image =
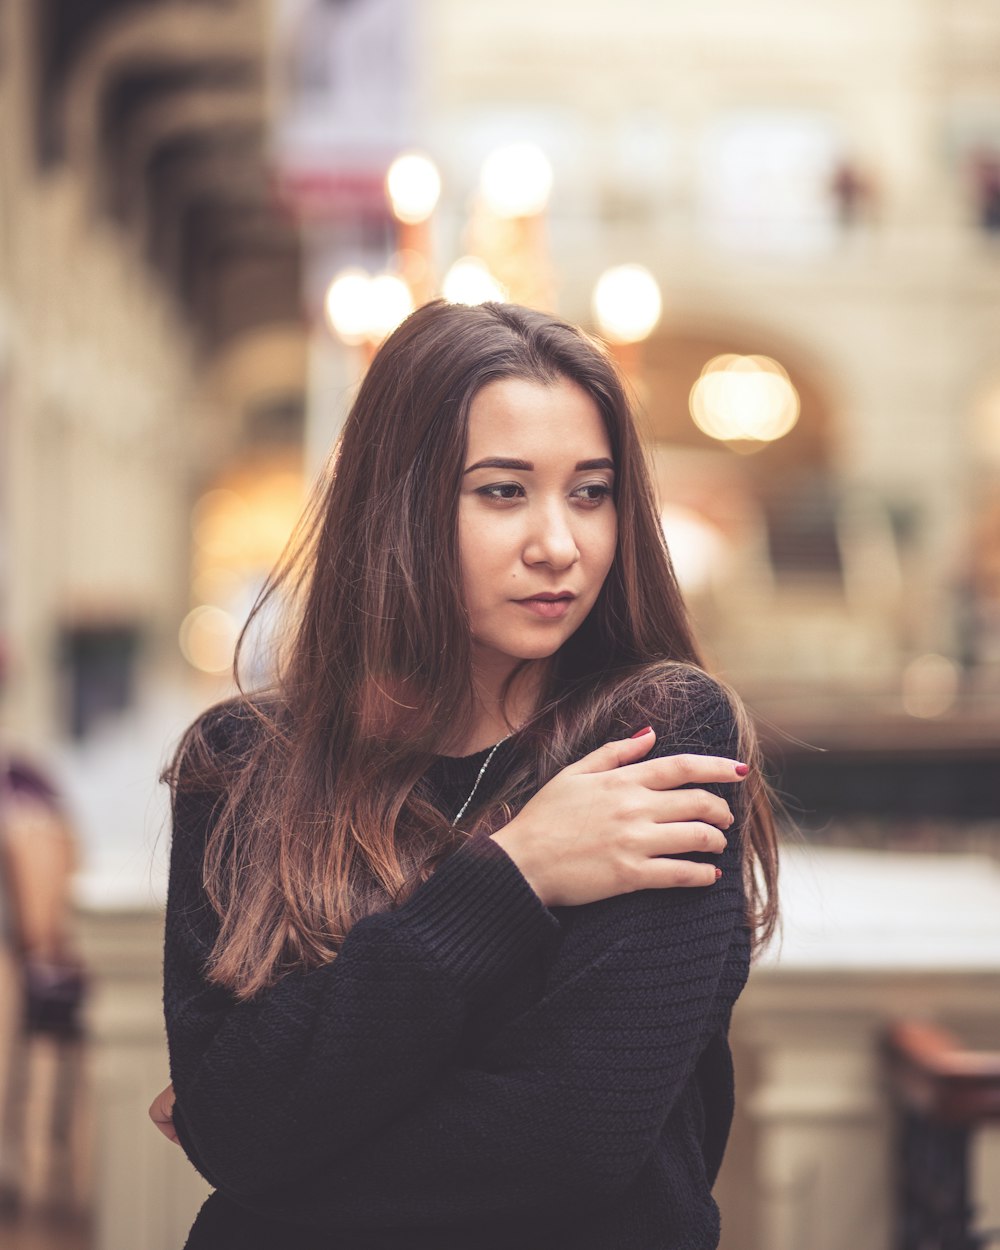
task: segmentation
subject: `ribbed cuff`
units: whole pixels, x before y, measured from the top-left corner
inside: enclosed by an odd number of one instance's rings
[[[539,899],[508,854],[489,835],[473,837],[443,862],[428,881],[395,914],[398,921],[411,930],[444,970],[465,990],[479,989],[508,971],[561,929],[558,921]]]

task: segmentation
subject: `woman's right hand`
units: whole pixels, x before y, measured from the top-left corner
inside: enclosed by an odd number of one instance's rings
[[[156,1096],[148,1109],[149,1116],[156,1127],[169,1141],[179,1145],[179,1139],[173,1124],[173,1108],[176,1100],[173,1085],[171,1083]]]
[[[573,906],[647,888],[700,887],[714,884],[720,874],[712,864],[657,857],[694,852],[721,853],[727,844],[723,833],[734,821],[726,800],[704,789],[679,787],[742,781],[747,767],[732,759],[686,754],[643,760],[657,738],[651,729],[641,736],[608,743],[563,769],[543,787],[508,824],[491,836],[513,860],[545,906]]]

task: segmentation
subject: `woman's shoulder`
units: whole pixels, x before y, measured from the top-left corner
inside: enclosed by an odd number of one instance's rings
[[[193,721],[187,732],[189,734],[197,733],[204,738],[207,746],[214,752],[221,755],[239,754],[258,737],[270,715],[269,707],[261,701],[245,696],[234,696],[210,706]]]
[[[713,749],[735,743],[744,714],[739,698],[724,682],[693,663],[661,659],[630,670],[614,691],[615,717],[618,727],[630,734],[648,723],[657,730],[661,743],[668,739],[672,751]]]
[[[198,715],[182,736],[162,779],[171,787],[172,834],[171,880],[184,872],[194,872],[193,880],[201,880],[203,858],[210,833],[228,803],[245,785],[267,730],[267,718],[253,701],[243,697],[234,697],[213,705]],[[200,897],[200,887],[194,892]]]
[[[182,735],[165,779],[177,788],[192,788],[213,787],[219,775],[239,767],[250,759],[266,735],[273,732],[274,718],[273,705],[265,699],[239,695],[216,703],[199,714]]]

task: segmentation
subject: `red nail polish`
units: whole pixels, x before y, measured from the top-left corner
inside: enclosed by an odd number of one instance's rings
[[[735,771],[738,776],[743,777],[747,775],[749,771],[749,766],[744,763],[737,763],[735,766]]]
[[[721,878],[723,874],[721,868],[715,868],[715,878],[717,882]]]
[[[630,736],[633,739],[637,739],[646,735],[652,732],[652,726],[646,726]]]

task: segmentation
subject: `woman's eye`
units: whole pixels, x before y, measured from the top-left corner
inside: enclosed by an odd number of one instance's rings
[[[599,504],[612,495],[612,487],[605,483],[589,483],[578,488],[574,493],[586,503],[591,504]]]
[[[518,483],[502,483],[487,486],[480,488],[477,493],[487,498],[497,500],[512,500],[520,497],[524,492],[524,488]]]

